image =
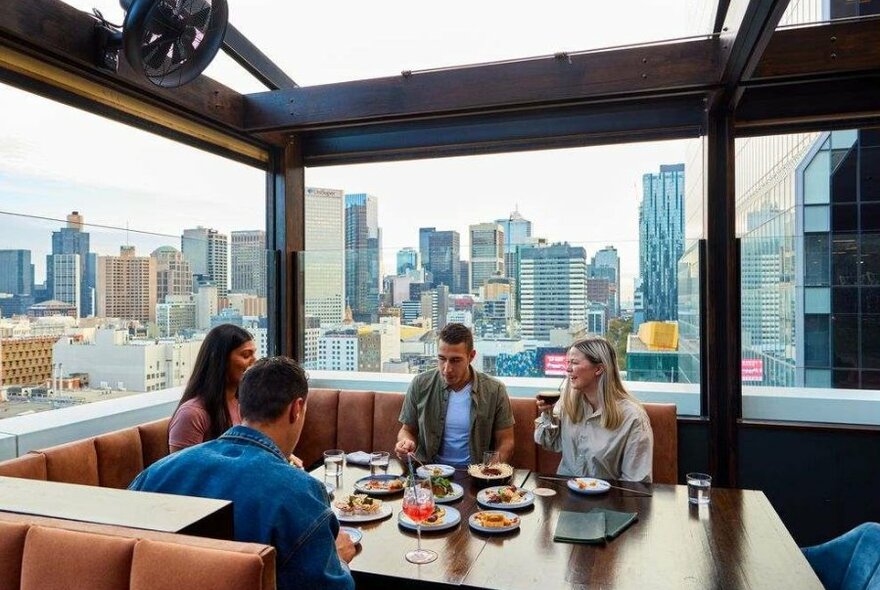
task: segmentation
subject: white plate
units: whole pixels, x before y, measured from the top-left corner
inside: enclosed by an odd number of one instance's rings
[[[571,490],[581,494],[591,495],[604,493],[610,490],[610,485],[607,481],[599,479],[586,477],[569,479],[567,485]],[[582,488],[577,484],[581,482],[587,486],[587,487]]]
[[[491,502],[487,500],[488,493],[493,491],[495,492],[510,486],[496,486],[483,489],[477,494],[476,498],[479,504],[488,508],[506,510],[523,508],[532,505],[535,500],[534,494],[530,491],[518,489],[523,495],[523,500],[517,503]]]
[[[401,493],[404,488],[402,484],[399,489],[391,490],[373,489],[365,487],[365,484],[370,481],[383,481],[400,480],[403,485],[403,475],[388,474],[383,475],[367,476],[356,481],[353,486],[356,491],[372,495],[387,495]]]
[[[392,514],[392,507],[384,503],[376,513],[368,514],[349,514],[343,513],[334,506],[332,509],[337,518],[340,522],[351,523],[357,523],[370,522],[386,518]]]
[[[462,486],[454,482],[450,482],[452,489],[452,493],[446,496],[441,497],[435,496],[435,502],[440,503],[447,503],[455,501],[463,497],[464,491]]]
[[[428,465],[421,466],[417,468],[416,473],[421,477],[433,477],[431,476],[449,477],[455,473],[454,467],[443,464],[426,464]],[[436,469],[438,472],[434,472]]]
[[[476,520],[476,516],[479,512],[471,515],[468,520],[470,527],[476,531],[488,533],[499,533],[508,532],[517,529],[520,525],[520,517],[510,512],[499,510],[493,510],[490,512],[496,512],[502,514],[509,519],[515,519],[515,523],[505,527],[486,527],[482,525]]]
[[[344,532],[348,534],[352,541],[352,543],[356,545],[359,544],[363,536],[362,530],[352,527],[342,526],[340,528],[340,532]]]
[[[461,520],[461,515],[459,511],[453,507],[443,506],[443,508],[446,512],[445,517],[443,522],[435,525],[423,523],[421,528],[422,532],[426,532],[446,530],[455,527]],[[416,530],[416,524],[401,510],[398,514],[398,522],[401,527],[411,530]]]

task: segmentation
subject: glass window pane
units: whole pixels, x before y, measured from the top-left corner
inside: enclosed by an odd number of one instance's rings
[[[861,205],[861,231],[880,231],[880,203],[870,203]]]
[[[838,285],[857,285],[857,255],[858,249],[856,235],[835,235],[832,241],[832,274],[833,284]]]
[[[805,313],[810,314],[826,314],[830,313],[831,301],[831,296],[830,289],[826,288],[807,288],[804,290],[805,304]]]
[[[834,351],[833,358],[833,363],[835,367],[847,368],[858,366],[859,361],[858,314],[835,314],[832,318],[833,340]]]
[[[860,280],[860,284],[869,286],[880,285],[880,233],[866,233],[861,236]]]
[[[860,168],[859,172],[860,178],[860,199],[862,202],[869,201],[880,201],[880,147],[867,148],[863,145],[861,152]]]
[[[857,287],[833,287],[833,311],[835,314],[844,313],[858,313],[858,299],[859,291]]]
[[[831,150],[848,149],[855,143],[858,138],[858,130],[840,130],[831,132]]]
[[[826,388],[832,387],[832,373],[830,370],[814,369],[805,369],[805,387]]]
[[[805,366],[810,367],[830,367],[829,315],[821,314],[823,315],[805,315]]]
[[[830,211],[828,206],[809,206],[804,208],[804,232],[826,232],[830,230]]]
[[[830,188],[830,153],[826,150],[820,150],[806,168],[804,175],[804,204],[824,204],[829,202]]]
[[[861,328],[863,336],[862,343],[861,367],[873,369],[880,369],[880,314],[862,314]]]
[[[804,267],[805,277],[804,281],[805,285],[814,286],[824,286],[830,284],[830,260],[829,249],[830,241],[827,234],[808,234],[804,236]]]
[[[832,202],[837,203],[852,202],[856,200],[857,190],[857,150],[852,149],[847,152],[840,163],[834,169],[831,180]]]
[[[858,210],[856,205],[834,205],[832,208],[832,227],[835,232],[845,232],[856,231],[858,228],[858,218],[857,216]]]
[[[861,313],[880,314],[880,287],[863,287],[860,289],[862,298],[861,309]]]

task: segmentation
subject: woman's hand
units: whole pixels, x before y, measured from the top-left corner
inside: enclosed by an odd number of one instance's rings
[[[293,466],[300,469],[303,469],[303,464],[302,460],[295,455],[294,454],[290,454],[289,459],[289,463]]]

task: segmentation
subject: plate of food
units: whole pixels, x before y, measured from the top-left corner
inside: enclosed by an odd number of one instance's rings
[[[421,477],[448,477],[454,474],[455,470],[452,466],[441,464],[427,464],[429,465],[424,465],[417,468],[416,473]]]
[[[494,463],[489,465],[479,464],[473,464],[468,467],[468,472],[472,477],[485,480],[499,480],[507,478],[513,475],[513,468],[509,465],[505,463]]]
[[[353,527],[345,526],[341,526],[339,530],[348,534],[352,541],[352,543],[356,545],[359,544],[363,536],[362,530]]]
[[[338,500],[333,505],[333,511],[340,522],[356,523],[357,522],[368,522],[385,518],[391,515],[392,511],[391,507],[385,504],[380,500],[368,496],[364,494],[354,494]]]
[[[517,529],[520,524],[520,518],[516,515],[510,512],[504,511],[482,511],[474,513],[470,516],[468,521],[471,528],[477,531],[489,533],[499,533],[511,531]]]
[[[461,516],[459,511],[452,507],[446,506],[435,506],[433,513],[422,523],[421,528],[422,532],[446,530],[455,527],[461,520]],[[411,530],[416,530],[417,526],[402,510],[398,514],[398,524],[403,528]]]
[[[606,492],[610,489],[610,485],[607,481],[599,479],[586,477],[569,479],[567,484],[570,489],[578,493],[585,494],[598,494]]]
[[[402,475],[385,474],[387,475],[379,475],[367,476],[356,481],[353,486],[357,491],[374,495],[385,495],[398,493],[403,491],[404,487],[404,480]]]
[[[535,499],[534,493],[512,485],[506,486],[498,486],[486,488],[480,491],[476,497],[478,503],[483,506],[488,508],[507,509],[515,509],[524,508],[533,504]]]
[[[464,493],[463,487],[457,483],[451,482],[446,477],[432,477],[431,480],[434,497],[436,502],[445,503],[454,501],[460,499]]]

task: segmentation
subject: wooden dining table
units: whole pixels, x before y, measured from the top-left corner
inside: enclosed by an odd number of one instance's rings
[[[481,509],[475,495],[487,484],[468,475],[466,471],[457,471],[450,479],[464,487],[464,497],[449,504],[461,512],[461,523],[448,531],[422,532],[422,547],[438,552],[438,560],[419,566],[406,561],[403,554],[416,547],[416,534],[397,525],[403,493],[379,497],[391,507],[393,514],[384,520],[353,525],[364,533],[351,567],[358,588],[438,588],[455,587],[498,590],[555,589],[648,589],[713,588],[726,589],[769,588],[823,589],[821,584],[764,494],[760,491],[714,488],[708,505],[689,504],[686,486],[610,482],[634,491],[614,489],[600,495],[582,495],[569,490],[565,480],[543,479],[530,470],[516,469],[511,482],[530,491],[538,487],[556,492],[549,496],[536,496],[534,505],[518,511],[521,527],[509,533],[487,534],[470,529],[467,516]],[[638,513],[638,520],[616,538],[600,545],[562,543],[552,540],[561,511],[585,512],[595,508]],[[370,474],[368,468],[348,464],[344,469],[341,486],[330,502],[353,492],[353,482]],[[404,473],[401,465],[393,461],[388,473]],[[323,466],[311,472],[323,481]]]

